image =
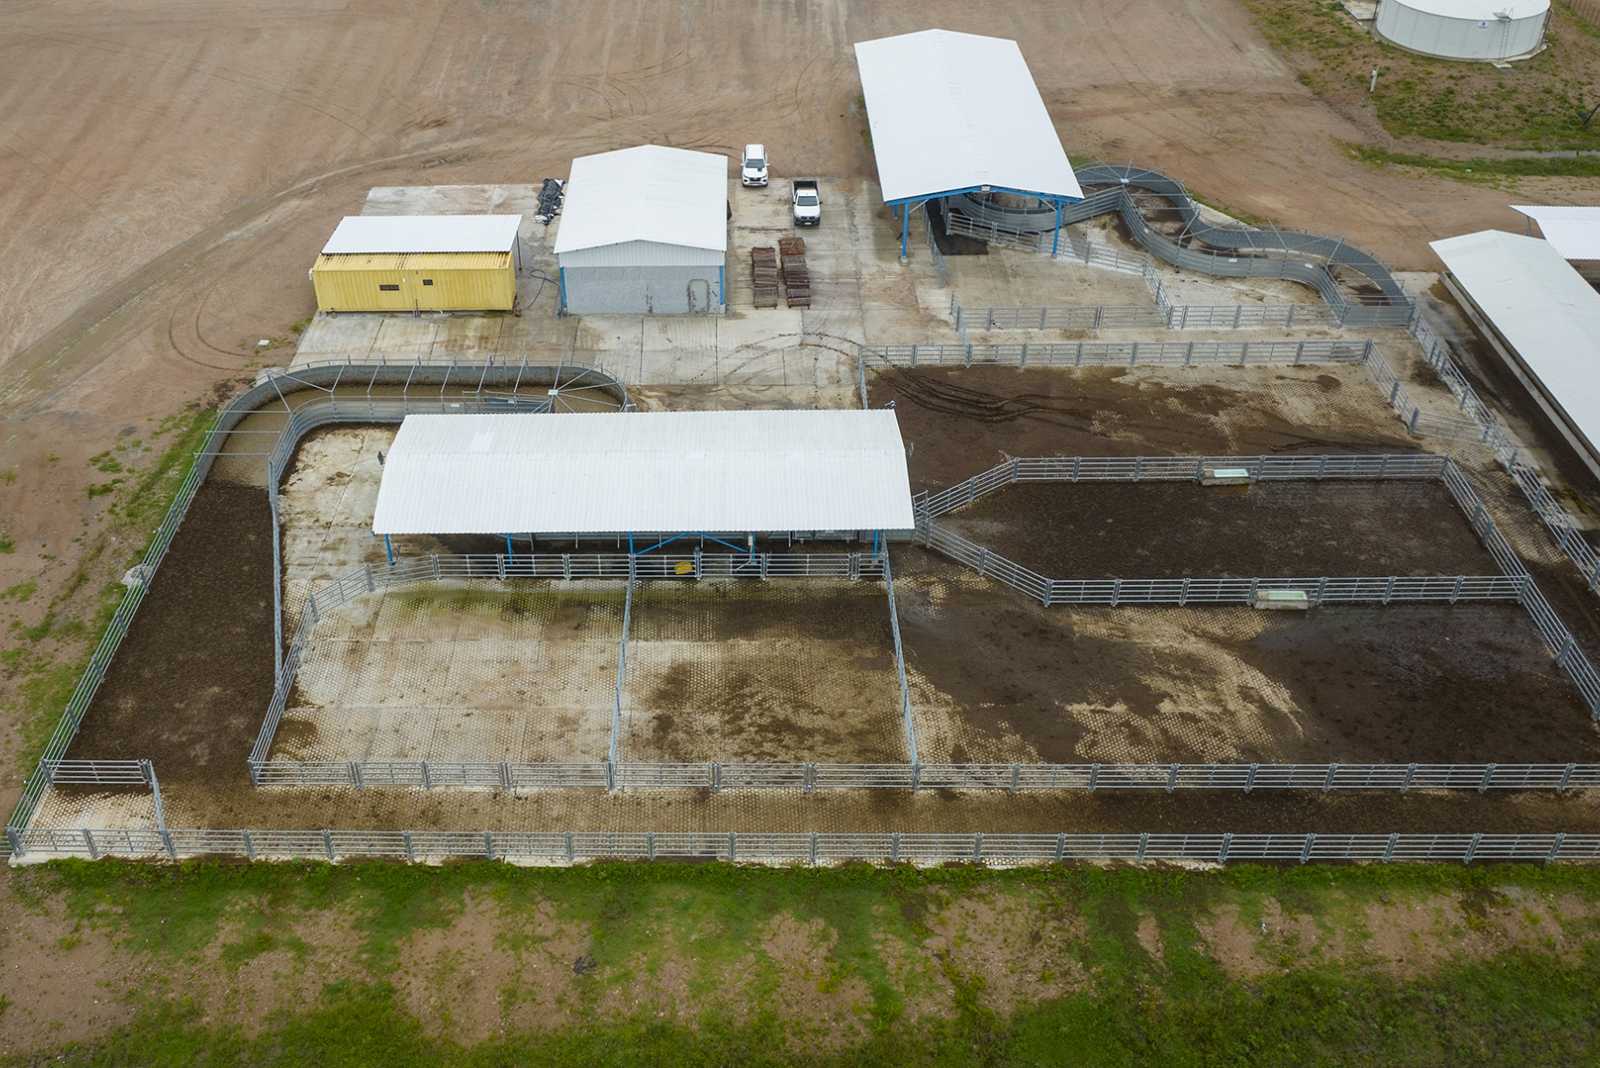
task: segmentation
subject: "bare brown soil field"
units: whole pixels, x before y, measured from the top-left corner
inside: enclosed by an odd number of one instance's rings
[[[1191,482],[1096,483],[1016,483],[942,519],[940,523],[1042,575],[1061,578],[1210,576],[1497,575],[1499,569],[1475,536],[1444,486],[1436,481],[1387,482],[1266,482],[1247,487],[1207,487]]]
[[[1003,587],[969,576],[942,559],[903,552],[896,587],[908,668],[918,683],[919,740],[929,761],[1179,762],[1583,762],[1600,757],[1600,735],[1569,680],[1554,663],[1521,609],[1514,605],[1329,607],[1306,613],[1259,613],[1245,608],[1165,609],[1044,608]]]
[[[1079,370],[976,367],[900,369],[877,374],[868,381],[871,407],[894,404],[909,451],[909,467],[914,491],[950,486],[1012,457],[1088,455],[1243,455],[1287,453],[1417,451],[1422,444],[1409,438],[1359,371],[1341,376],[1330,370],[1222,367],[1159,372],[1116,368]]]

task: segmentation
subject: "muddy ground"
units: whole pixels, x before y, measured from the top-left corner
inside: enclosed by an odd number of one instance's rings
[[[1499,569],[1472,531],[1445,487],[1437,480],[1377,482],[1267,482],[1248,487],[1207,487],[1191,482],[1096,483],[1016,483],[940,520],[941,524],[1041,574],[1058,578],[1212,576],[1497,575]]]
[[[1246,609],[1101,609],[1041,606],[913,549],[898,554],[897,599],[922,756],[929,761],[1410,763],[1414,762],[1584,762],[1600,758],[1600,736],[1571,683],[1553,662],[1521,609],[1512,605],[1329,607],[1306,613],[1261,613]]]
[[[271,515],[264,489],[212,478],[203,483],[67,753],[67,759],[150,759],[163,777],[245,777],[245,762],[273,692],[273,660]]]
[[[623,761],[724,761],[895,763],[908,761],[899,709],[899,690],[885,588],[878,582],[834,583],[820,579],[762,583],[645,584],[635,592],[624,695]]]
[[[1074,370],[978,367],[900,369],[874,375],[868,388],[872,408],[894,403],[909,453],[913,490],[944,488],[1012,457],[1076,455],[1245,455],[1279,453],[1408,452],[1423,447],[1408,436],[1359,368],[1197,368],[1160,371],[1113,368]]]

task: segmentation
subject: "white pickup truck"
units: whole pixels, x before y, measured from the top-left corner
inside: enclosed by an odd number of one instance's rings
[[[820,189],[819,180],[812,178],[796,178],[791,181],[791,193],[793,220],[795,226],[817,226],[820,222]]]

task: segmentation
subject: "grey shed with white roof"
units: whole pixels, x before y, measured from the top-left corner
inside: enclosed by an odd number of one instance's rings
[[[570,313],[677,314],[719,312],[725,308],[727,230],[727,159],[720,155],[650,145],[582,157],[573,162],[556,241],[562,309]]]

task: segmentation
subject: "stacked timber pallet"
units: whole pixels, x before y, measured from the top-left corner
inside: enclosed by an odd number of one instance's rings
[[[783,280],[788,307],[809,307],[811,302],[811,290],[809,272],[805,257],[806,247],[805,239],[798,237],[784,237],[779,240]]]
[[[777,306],[778,298],[779,275],[776,251],[770,246],[758,246],[751,249],[753,303],[756,308],[773,308]]]

